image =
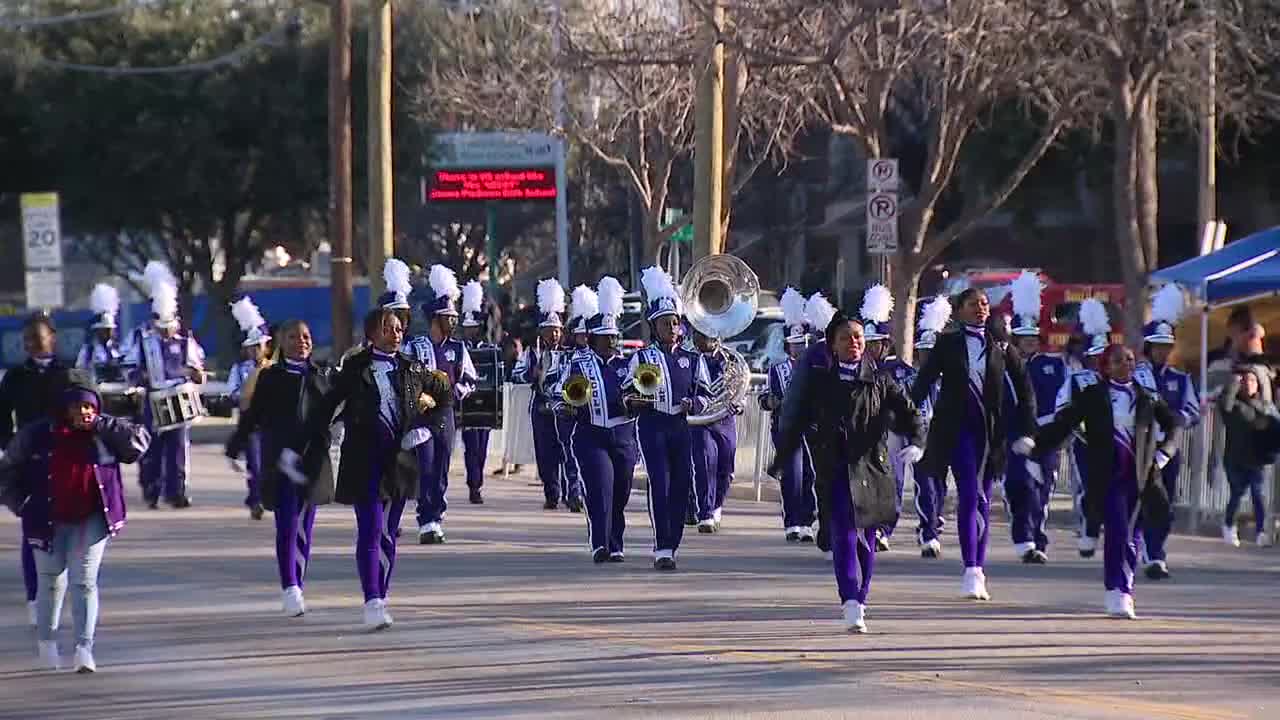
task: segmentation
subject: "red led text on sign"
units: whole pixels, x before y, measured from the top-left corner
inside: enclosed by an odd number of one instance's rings
[[[436,170],[430,177],[426,191],[426,201],[477,201],[510,200],[516,201],[553,200],[557,197],[554,169],[535,169],[489,170]]]

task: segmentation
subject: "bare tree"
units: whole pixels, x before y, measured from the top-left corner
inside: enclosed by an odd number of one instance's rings
[[[671,202],[674,175],[692,152],[696,81],[705,64],[707,47],[698,36],[700,22],[660,3],[589,3],[565,15],[559,26],[534,3],[491,9],[478,13],[439,13],[428,26],[433,40],[440,46],[418,98],[419,116],[438,124],[451,123],[490,128],[545,128],[562,135],[612,168],[637,196],[645,213],[643,256],[650,262],[670,233],[661,229],[664,213]],[[759,72],[741,55],[727,64],[726,167],[730,191],[737,192],[771,153],[781,153],[799,128],[803,110],[799,98],[780,89],[789,69],[761,66]],[[557,115],[553,88],[558,75],[565,89],[564,113]],[[560,51],[553,50],[552,37],[559,32]]]

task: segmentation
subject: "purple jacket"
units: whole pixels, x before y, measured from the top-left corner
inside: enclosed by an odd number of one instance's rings
[[[51,517],[52,501],[49,470],[53,440],[52,421],[45,420],[24,427],[10,443],[0,463],[0,500],[22,518],[23,532],[27,542],[46,552],[54,536],[54,524]],[[135,463],[149,447],[151,439],[146,429],[123,418],[100,416],[95,425],[95,449],[94,468],[108,530],[114,537],[126,524],[125,496],[119,463]]]

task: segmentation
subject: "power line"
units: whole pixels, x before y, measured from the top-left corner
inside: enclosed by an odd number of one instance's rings
[[[223,66],[235,64],[259,48],[276,43],[289,35],[294,30],[291,24],[276,28],[254,39],[247,44],[210,59],[198,62],[166,66],[151,66],[139,67],[98,65],[68,62],[35,56],[28,57],[27,61],[35,64],[62,70],[121,76],[146,75],[162,75],[210,71]]]
[[[159,2],[167,2],[167,0],[131,0],[120,5],[96,10],[80,11],[53,16],[29,18],[10,19],[0,16],[0,28],[16,29],[21,28],[36,28],[68,23],[97,19],[130,12],[143,6],[155,4]]]

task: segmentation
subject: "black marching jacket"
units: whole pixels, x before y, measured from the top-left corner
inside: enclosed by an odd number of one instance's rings
[[[936,477],[944,477],[949,466],[961,428],[966,419],[969,390],[969,356],[963,328],[941,333],[924,366],[920,371],[911,389],[911,398],[917,406],[927,398],[933,385],[941,378],[941,386],[930,424],[925,455],[921,463],[922,471]],[[1015,421],[1025,428],[1036,428],[1035,397],[1020,356],[1015,349],[1000,346],[987,331],[983,391],[987,422],[986,433],[987,443],[985,471],[997,474],[1004,473],[1007,461],[1008,423]],[[1019,418],[1005,418],[1006,371],[1017,393],[1016,411]]]
[[[7,445],[19,429],[28,424],[48,417],[62,390],[68,382],[69,368],[55,357],[47,367],[41,367],[32,359],[5,372],[0,384],[0,446]]]
[[[1085,426],[1087,479],[1084,502],[1086,517],[1091,522],[1102,523],[1106,493],[1114,475],[1115,429],[1109,385],[1105,379],[1100,379],[1082,391],[1075,393],[1070,404],[1058,411],[1053,421],[1039,428],[1034,436],[1037,456],[1047,454],[1061,447],[1082,422]],[[1181,420],[1160,397],[1134,382],[1132,386],[1136,394],[1134,441],[1139,496],[1145,519],[1160,523],[1170,510],[1171,503],[1155,463],[1156,450],[1160,450],[1170,457],[1176,451],[1181,432]],[[1166,433],[1163,442],[1157,443],[1156,424]]]
[[[452,402],[452,390],[447,380],[434,375],[419,361],[403,353],[395,354],[397,364],[391,380],[399,395],[399,426],[394,433],[395,446],[382,458],[374,458],[378,450],[374,446],[379,423],[380,396],[372,370],[373,354],[368,347],[345,359],[328,393],[307,413],[303,438],[292,448],[305,458],[329,449],[329,426],[339,419],[345,424],[335,498],[340,504],[353,505],[369,500],[369,476],[376,461],[383,469],[379,490],[382,500],[397,500],[413,498],[418,495],[419,469],[414,451],[400,449],[400,442],[411,429],[426,427],[434,434],[445,430],[445,412]],[[425,414],[418,411],[418,399],[424,392],[436,400],[436,407]]]
[[[924,419],[915,406],[893,380],[877,372],[877,365],[869,358],[863,358],[858,379],[851,383],[840,380],[838,366],[833,362],[827,367],[812,365],[807,368],[805,382],[789,386],[787,395],[795,414],[782,425],[776,448],[775,457],[789,457],[807,437],[814,463],[821,502],[826,503],[830,497],[829,486],[841,458],[847,459],[852,498],[863,496],[857,486],[876,485],[893,487],[895,483],[885,435],[890,431],[902,435],[907,445],[920,445],[924,435]]]
[[[236,429],[226,445],[226,454],[234,459],[246,451],[250,434],[259,431],[262,439],[260,480],[263,505],[270,510],[277,511],[280,483],[292,482],[277,468],[280,451],[306,442],[304,422],[330,391],[337,374],[332,368],[317,365],[308,361],[305,374],[289,370],[285,360],[260,370],[248,408],[241,412]],[[328,426],[319,431],[324,434],[308,445],[308,453],[303,457],[302,468],[309,481],[304,495],[307,502],[317,505],[328,504],[334,500],[335,483],[329,452],[330,438]]]

